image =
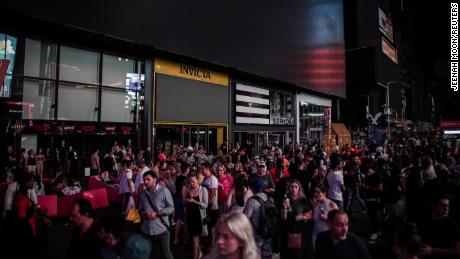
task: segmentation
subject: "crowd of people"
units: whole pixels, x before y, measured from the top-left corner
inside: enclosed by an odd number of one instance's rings
[[[76,228],[69,250],[69,258],[117,258],[149,258],[173,258],[171,247],[190,243],[193,249],[193,258],[293,258],[370,258],[367,243],[374,243],[386,235],[392,243],[392,255],[399,258],[458,258],[460,254],[460,229],[458,224],[460,217],[460,153],[457,145],[446,146],[438,135],[420,134],[393,136],[392,141],[380,145],[374,142],[349,144],[327,153],[317,144],[311,143],[300,145],[292,143],[283,148],[269,144],[261,154],[255,154],[251,147],[225,145],[221,149],[221,155],[214,157],[206,156],[203,147],[180,147],[171,155],[158,150],[152,160],[142,152],[135,156],[130,152],[125,154],[118,148],[111,150],[101,164],[98,149],[91,157],[91,170],[105,183],[117,187],[122,199],[120,216],[97,218],[88,201],[83,199],[75,202],[72,220]],[[36,208],[36,184],[30,170],[16,167],[16,180],[12,181],[5,216],[22,220],[23,237],[16,234],[10,241],[30,242],[37,234],[35,229],[36,216],[49,223],[49,219]],[[368,236],[357,236],[349,230],[350,219],[357,216],[368,218],[369,226]],[[139,224],[122,219],[133,209],[137,209],[141,219]],[[64,195],[71,192],[62,190],[68,187],[77,188],[64,176],[60,192]],[[118,179],[120,184],[114,184],[113,179]]]

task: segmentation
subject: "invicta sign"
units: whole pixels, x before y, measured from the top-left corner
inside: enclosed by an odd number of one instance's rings
[[[199,68],[191,66],[183,65],[181,65],[180,68],[180,73],[182,74],[196,77],[201,78],[212,80],[210,72],[204,69]]]
[[[228,86],[229,82],[228,75],[226,74],[187,64],[176,63],[171,61],[159,59],[155,59],[155,66],[154,71],[155,73],[171,75],[172,76],[194,80],[225,86]]]

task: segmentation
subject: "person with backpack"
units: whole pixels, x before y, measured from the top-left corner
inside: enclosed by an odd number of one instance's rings
[[[272,178],[269,173],[268,175],[267,172],[267,167],[264,161],[258,161],[257,164],[257,170],[255,174],[251,175],[251,176],[249,180],[250,185],[252,185],[255,181],[260,180],[261,180],[264,186],[264,192],[270,196],[274,194],[275,192],[275,185]]]
[[[273,253],[272,250],[272,239],[278,235],[279,224],[278,223],[279,212],[273,201],[265,192],[265,186],[263,180],[257,179],[250,183],[252,190],[255,194],[253,197],[249,198],[242,212],[249,218],[254,230],[256,243],[260,250],[261,258],[264,259],[271,259]]]
[[[281,240],[281,258],[309,258],[312,254],[311,244],[312,228],[311,220],[313,215],[311,202],[306,197],[299,181],[295,179],[290,181],[287,193],[283,202],[283,208],[281,212],[281,219],[285,222],[284,229]]]

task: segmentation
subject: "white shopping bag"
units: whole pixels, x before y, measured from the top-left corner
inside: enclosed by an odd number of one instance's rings
[[[90,168],[89,167],[85,167],[84,171],[84,175],[86,176],[90,176]]]
[[[135,208],[135,204],[133,196],[131,195],[129,198],[128,203],[126,207],[126,209],[125,213],[129,213],[128,212],[131,208]]]

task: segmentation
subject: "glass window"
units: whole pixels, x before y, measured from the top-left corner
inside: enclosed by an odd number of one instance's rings
[[[270,91],[270,116],[275,117],[285,117],[292,118],[293,116],[292,110],[293,97],[292,95]]]
[[[55,79],[56,75],[56,65],[57,49],[57,45],[38,40],[26,39],[25,54],[24,71],[24,75],[34,77],[44,78],[51,79]]]
[[[59,88],[58,101],[58,119],[61,120],[92,121],[97,121],[97,104],[98,94],[97,87],[90,86],[78,84],[61,83]]]
[[[170,126],[172,127],[164,126],[159,126],[155,128],[156,133],[155,140],[155,153],[159,150],[163,150],[168,155],[173,155],[176,147],[182,143],[182,126]]]
[[[127,93],[126,91],[102,89],[101,108],[101,121],[114,122],[133,122],[133,118],[136,107],[136,95],[131,92]]]
[[[103,57],[103,66],[102,81],[102,85],[106,86],[115,87],[121,88],[130,87],[129,82],[129,79],[133,77],[131,75],[135,73],[135,60],[120,57],[104,54]]]
[[[98,84],[99,58],[99,53],[63,46],[62,45],[60,55],[60,80],[85,83],[90,84]]]
[[[54,108],[53,110],[55,84],[51,81],[43,80],[25,79],[23,82],[23,96],[22,115],[22,119],[40,119],[47,120],[54,119]]]
[[[11,87],[12,85],[12,77],[7,75],[12,75],[13,73],[15,61],[17,41],[17,38],[4,34],[0,33],[0,97],[11,97],[12,91]]]
[[[299,104],[299,117],[300,123],[299,136],[302,143],[309,141],[316,141],[320,142],[322,138],[322,133],[324,122],[324,111],[325,107],[301,101]]]

